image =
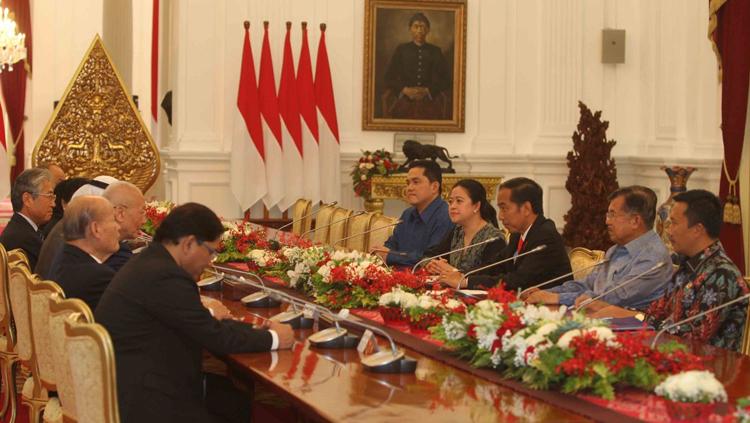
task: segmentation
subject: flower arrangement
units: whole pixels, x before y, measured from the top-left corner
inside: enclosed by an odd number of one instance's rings
[[[145,206],[146,212],[146,221],[141,229],[149,235],[154,236],[157,228],[175,206],[175,204],[169,201],[154,201],[150,202],[147,202]]]
[[[216,263],[237,262],[246,262],[250,259],[247,254],[250,250],[257,249],[269,249],[269,244],[265,229],[254,226],[247,220],[243,220],[239,222],[222,222],[226,230],[222,236],[222,241],[218,249],[219,254],[216,259]]]
[[[417,305],[418,301],[417,295],[411,292],[406,291],[400,286],[395,286],[390,291],[381,295],[378,302],[379,306],[379,311],[385,323],[400,322],[405,321],[403,310]]]
[[[447,293],[449,291],[437,292],[436,291],[430,292],[428,291],[418,297],[416,303],[404,307],[404,312],[408,318],[410,327],[414,330],[426,330],[430,327],[438,324],[444,315],[457,310],[464,310],[465,306],[462,302],[450,297]]]
[[[703,370],[691,370],[672,375],[668,377],[657,386],[654,390],[656,394],[672,401],[683,402],[689,402],[712,403],[719,401],[727,401],[727,395],[723,386],[715,377],[713,373]]]
[[[372,177],[378,175],[387,176],[394,172],[399,166],[393,160],[390,152],[384,149],[380,149],[373,152],[369,151],[364,151],[358,162],[354,165],[350,174],[352,179],[355,195],[359,197],[370,198],[372,186],[371,181]]]
[[[683,371],[703,369],[702,359],[687,353],[684,346],[671,342],[652,350],[644,341],[644,333],[615,333],[602,322],[576,314],[567,317],[563,306],[557,311],[513,301],[514,297],[501,290],[493,293],[492,297],[507,302],[500,302],[489,298],[467,307],[464,313],[454,313],[444,316],[440,325],[432,328],[433,335],[455,353],[471,362],[473,366],[494,368],[507,377],[523,381],[535,389],[559,389],[566,393],[589,391],[608,400],[614,398],[614,387],[617,383],[651,391],[664,377]]]

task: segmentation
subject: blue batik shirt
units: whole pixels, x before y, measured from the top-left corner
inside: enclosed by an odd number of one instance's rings
[[[454,226],[448,215],[448,205],[441,197],[437,197],[420,214],[414,206],[407,209],[401,215],[401,223],[397,225],[391,237],[383,244],[392,251],[387,256],[388,265],[405,266],[412,266],[420,260],[427,249],[439,243]]]

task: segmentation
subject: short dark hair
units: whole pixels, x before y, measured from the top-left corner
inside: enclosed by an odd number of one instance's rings
[[[408,170],[415,168],[422,168],[425,177],[431,182],[438,182],[439,186],[439,192],[443,191],[442,190],[442,170],[438,164],[434,161],[430,160],[418,160],[411,163]]]
[[[647,229],[653,229],[656,213],[656,205],[657,197],[654,191],[650,188],[638,185],[631,185],[631,186],[620,188],[609,195],[608,199],[610,202],[616,198],[622,196],[624,197],[624,210],[629,213],[633,213],[639,215],[643,221]]]
[[[42,185],[45,181],[52,182],[52,176],[49,170],[41,168],[29,168],[20,173],[15,180],[11,190],[11,203],[14,212],[20,212],[23,207],[23,194],[27,192],[31,194],[34,199],[40,194],[40,192]]]
[[[430,26],[430,22],[426,16],[422,13],[418,12],[411,17],[409,21],[409,27],[410,29],[414,22],[420,21],[424,23],[429,30]]]
[[[687,205],[685,212],[688,221],[688,225],[691,227],[699,223],[703,225],[709,237],[715,239],[719,238],[723,218],[721,202],[717,196],[708,191],[700,189],[695,189],[678,194],[673,198],[675,202],[681,202]]]
[[[56,195],[55,206],[53,210],[53,215],[58,216],[63,216],[63,204],[66,204],[70,202],[74,193],[83,186],[89,184],[102,184],[106,185],[106,183],[87,178],[79,177],[74,177],[59,182],[54,189],[54,194]]]
[[[452,188],[460,187],[466,190],[471,200],[472,204],[480,203],[480,214],[482,219],[496,227],[498,227],[497,215],[495,210],[487,199],[486,190],[482,184],[476,180],[472,179],[461,179]]]
[[[531,179],[523,177],[517,177],[504,182],[501,184],[499,189],[509,189],[511,192],[511,201],[521,207],[525,202],[529,202],[534,213],[539,215],[543,215],[543,191],[540,185]]]
[[[176,245],[182,237],[193,235],[198,242],[213,241],[219,239],[225,230],[218,216],[210,209],[202,204],[194,203],[188,203],[175,207],[163,221],[157,229],[154,237],[154,241],[162,243],[170,242]]]

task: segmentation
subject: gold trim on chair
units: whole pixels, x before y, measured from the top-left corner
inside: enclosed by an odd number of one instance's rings
[[[364,233],[371,229],[371,226],[375,213],[366,213],[364,214],[352,217],[348,220],[347,237],[352,236],[345,243],[346,248],[363,252],[368,252],[368,238],[367,234],[354,236],[353,235]]]
[[[328,236],[330,227],[326,226],[331,223],[333,214],[335,210],[333,207],[323,207],[318,213],[316,217],[315,230],[312,234],[311,240],[316,244],[324,244],[328,242]]]
[[[49,300],[50,320],[50,337],[53,355],[59,358],[54,362],[57,376],[57,392],[61,402],[64,421],[78,421],[78,415],[76,411],[75,393],[72,382],[72,378],[65,347],[65,320],[70,319],[87,323],[94,323],[93,315],[87,304],[79,299],[64,299],[58,295],[53,295]]]
[[[300,235],[310,230],[312,222],[312,216],[309,216],[312,208],[312,200],[298,199],[292,207],[293,212],[292,219],[294,223],[292,225],[292,234]]]
[[[395,229],[395,226],[391,226],[386,229],[374,230],[368,234],[367,247],[370,250],[375,247],[381,247],[392,234]],[[376,229],[385,227],[393,224],[399,219],[387,216],[381,214],[377,214],[372,220],[370,225],[370,229]]]
[[[115,357],[114,349],[110,336],[104,327],[95,323],[81,323],[68,318],[65,322],[65,329],[66,337],[65,346],[71,373],[79,421],[90,421],[110,423],[120,422],[119,417],[117,395]]]
[[[55,357],[52,352],[52,347],[50,341],[50,333],[49,322],[50,318],[49,309],[49,302],[52,295],[64,296],[62,288],[52,281],[36,281],[31,279],[26,281],[29,291],[32,341],[39,371],[38,377],[43,387],[49,391],[55,391],[57,378],[56,369],[54,365]]]
[[[750,355],[750,304],[749,302],[744,329],[743,337],[741,347],[739,351],[746,355]],[[745,281],[750,287],[750,277],[745,277]]]
[[[0,314],[3,316],[0,319],[0,356],[0,374],[2,377],[2,382],[6,389],[2,406],[0,413],[0,419],[5,420],[6,413],[10,412],[10,417],[7,421],[15,421],[17,409],[15,367],[19,359],[15,347],[16,336],[14,327],[12,323],[12,311],[9,298],[9,288],[10,264],[9,257],[3,245],[0,244],[0,295]],[[14,263],[18,263],[17,259]]]
[[[331,218],[332,225],[329,229],[328,242],[332,247],[342,249],[344,246],[337,245],[341,239],[345,238],[348,234],[347,231],[349,219],[354,212],[351,210],[337,207],[334,211]]]
[[[586,277],[594,269],[588,269],[584,271],[578,271],[582,269],[592,265],[596,262],[601,260],[604,256],[606,252],[599,250],[592,250],[582,247],[575,247],[568,254],[572,269],[574,272],[574,279],[580,280]]]

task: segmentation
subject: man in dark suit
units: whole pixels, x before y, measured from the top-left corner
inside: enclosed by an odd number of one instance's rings
[[[131,183],[123,181],[111,183],[104,192],[103,197],[107,199],[113,205],[115,212],[115,218],[118,223],[120,228],[119,239],[119,249],[107,259],[105,263],[116,272],[133,256],[133,254],[128,242],[136,238],[146,219],[145,199],[140,189]]]
[[[278,348],[290,348],[295,340],[289,325],[270,323],[267,330],[254,329],[248,324],[231,320],[216,320],[202,304],[195,281],[214,258],[224,229],[218,217],[207,207],[194,203],[188,203],[175,208],[160,225],[153,242],[146,250],[129,260],[113,279],[101,299],[95,313],[96,320],[109,331],[115,348],[120,417],[122,422],[212,422],[220,420],[204,405],[201,366],[203,348],[219,356],[234,353],[267,351]]]
[[[53,192],[52,177],[49,171],[45,169],[33,168],[24,171],[17,177],[11,191],[11,201],[14,213],[4,231],[0,236],[0,242],[8,251],[13,249],[20,248],[26,253],[31,269],[34,269],[42,246],[43,238],[40,227],[51,219],[56,196]]]
[[[532,250],[540,245],[547,245],[544,250],[526,255],[497,266],[498,270],[495,275],[478,277],[469,283],[473,287],[491,287],[502,281],[507,289],[523,289],[571,272],[571,266],[561,237],[554,222],[543,215],[543,191],[535,181],[527,178],[515,178],[502,183],[498,192],[497,203],[499,211],[499,217],[505,228],[511,232],[510,240],[500,256],[505,260]],[[561,280],[549,287],[561,284],[566,280]]]
[[[101,197],[82,196],[74,199],[68,204],[62,222],[63,234],[65,241],[61,254],[52,271],[52,279],[60,285],[68,298],[80,298],[94,311],[101,296],[116,273],[103,262],[119,249],[119,226],[115,219],[114,210],[110,202]]]

